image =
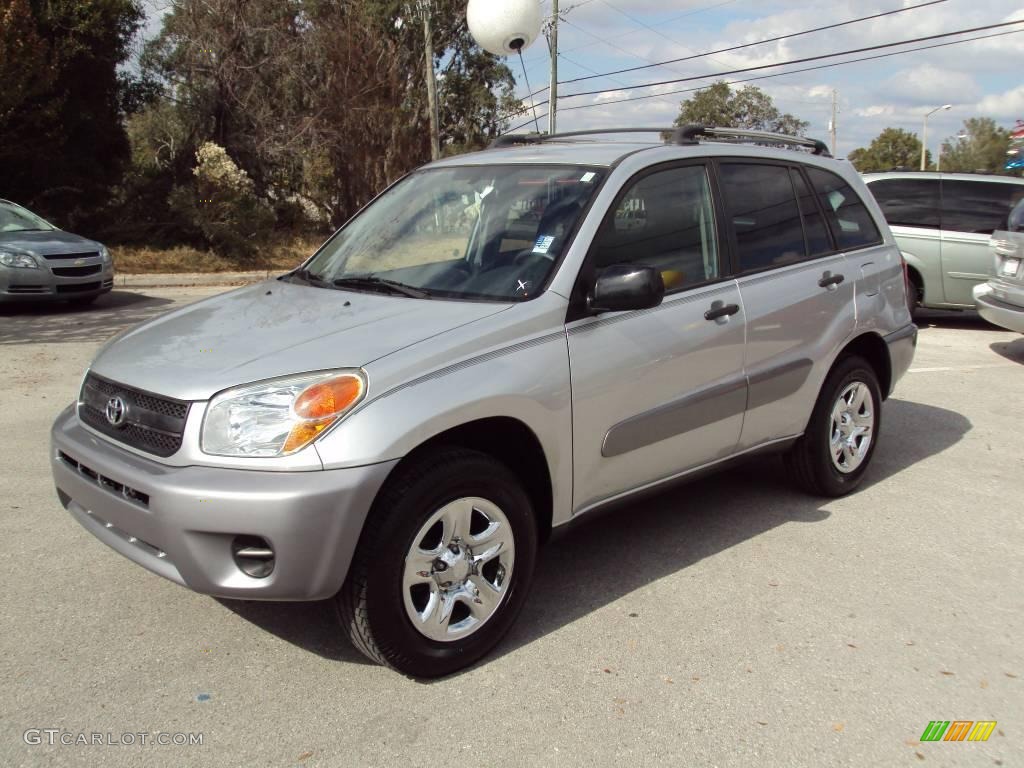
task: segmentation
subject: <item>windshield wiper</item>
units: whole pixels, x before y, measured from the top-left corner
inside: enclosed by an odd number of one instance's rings
[[[398,282],[371,275],[365,276],[356,276],[340,278],[333,281],[334,286],[340,288],[346,288],[376,290],[382,290],[416,299],[431,299],[431,294],[424,290]]]
[[[321,287],[330,287],[330,283],[325,279],[317,275],[312,274],[307,268],[301,268],[284,276],[291,279],[297,279],[302,281],[309,285]]]

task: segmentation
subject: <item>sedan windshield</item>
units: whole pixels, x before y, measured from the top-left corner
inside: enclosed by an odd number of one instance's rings
[[[605,174],[597,168],[529,166],[489,166],[435,169],[418,172],[398,183],[335,235],[293,279],[306,280],[312,285],[423,298],[437,297],[502,301],[524,301],[537,295],[570,243],[576,227]]]
[[[28,231],[50,231],[54,229],[49,223],[25,209],[14,204],[4,202],[0,202],[0,233]]]

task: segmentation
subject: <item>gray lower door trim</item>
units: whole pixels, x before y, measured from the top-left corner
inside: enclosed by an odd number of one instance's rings
[[[802,434],[797,434],[781,438],[767,441],[717,460],[670,475],[593,502],[578,510],[574,511],[572,517],[574,518],[604,506],[621,500],[633,495],[655,488],[660,485],[684,478],[689,475],[707,470],[716,466],[765,449],[799,438]]]
[[[747,401],[747,384],[745,378],[741,377],[712,386],[632,417],[612,426],[605,435],[601,452],[604,457],[614,457],[717,422],[744,412]]]
[[[813,368],[813,362],[808,359],[799,359],[751,374],[748,378],[749,384],[749,392],[747,408],[749,410],[783,399],[796,393],[807,379]]]

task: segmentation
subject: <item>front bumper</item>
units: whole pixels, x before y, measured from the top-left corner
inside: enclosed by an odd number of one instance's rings
[[[1020,333],[1024,333],[1024,307],[1015,305],[1001,300],[993,295],[991,285],[983,284],[974,288],[974,296],[979,314],[988,322],[1006,329]]]
[[[114,281],[114,272],[110,266],[96,274],[78,277],[66,277],[55,275],[48,268],[24,269],[0,268],[0,303],[55,301],[64,301],[101,295],[112,290]]]
[[[72,516],[97,538],[121,554],[157,574],[199,592],[220,597],[269,600],[318,600],[332,596],[342,585],[372,501],[396,462],[332,471],[286,472],[240,470],[194,466],[172,467],[131,454],[83,429],[72,406],[62,412],[52,428],[51,465],[59,499]],[[275,552],[273,572],[264,578],[251,578],[237,566],[231,547],[237,536],[262,537]]]
[[[918,337],[918,329],[916,325],[910,324],[884,338],[889,350],[891,377],[890,390],[885,396],[891,395],[896,383],[904,376],[911,366],[916,349]]]

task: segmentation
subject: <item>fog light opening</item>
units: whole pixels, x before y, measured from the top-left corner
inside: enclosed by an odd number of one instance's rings
[[[253,578],[262,579],[271,575],[275,565],[275,554],[269,543],[261,537],[242,535],[235,537],[232,543],[232,549],[235,565],[244,573]]]

